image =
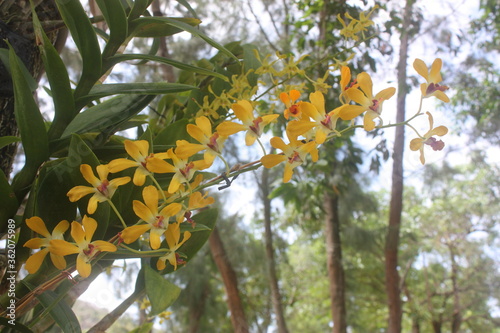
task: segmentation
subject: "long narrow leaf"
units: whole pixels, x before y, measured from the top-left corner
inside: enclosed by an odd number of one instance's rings
[[[50,290],[47,290],[42,293],[40,293],[37,297],[41,304],[46,308],[51,308],[50,313],[51,316],[63,332],[73,333],[77,333],[81,332],[81,328],[76,316],[69,306],[63,301],[58,302],[55,306],[52,304],[58,300],[58,295],[54,292]]]
[[[0,209],[0,232],[3,233],[7,230],[7,224],[10,218],[14,216],[16,212],[19,207],[19,203],[15,196],[13,191],[4,173],[0,169],[0,202],[2,203]]]
[[[38,167],[49,158],[49,149],[48,138],[43,118],[35,101],[28,83],[25,79],[20,66],[20,60],[15,53],[14,49],[9,44],[9,58],[11,69],[14,92],[14,111],[26,157],[25,165],[23,169],[15,178],[13,184],[13,188],[19,201],[22,200],[32,182],[35,177]]]
[[[75,109],[75,105],[69,77],[66,67],[55,48],[46,35],[41,25],[35,10],[32,5],[32,11],[34,27],[37,38],[40,42],[39,48],[41,53],[44,66],[51,89],[51,94],[53,99],[55,112],[53,121],[48,132],[49,139],[57,139],[62,133],[67,125],[69,124],[76,114]]]
[[[161,37],[170,36],[181,32],[186,30],[181,27],[178,27],[174,25],[168,24],[168,22],[164,21],[165,17],[140,17],[130,22],[130,35],[136,37],[144,37],[148,38],[153,37]],[[172,18],[171,20],[184,23],[189,26],[197,26],[202,22],[198,19],[192,18]]]
[[[30,88],[33,92],[38,88],[38,84],[34,78],[31,75],[26,67],[23,62],[20,62],[22,72]],[[4,62],[5,67],[9,73],[10,75],[11,73],[10,69],[9,54],[9,50],[4,48],[0,48],[0,61]]]
[[[219,73],[200,67],[190,65],[177,61],[158,56],[141,54],[124,54],[120,55],[116,55],[106,60],[111,63],[110,64],[114,65],[120,62],[140,59],[153,61],[155,62],[164,63],[183,70],[196,73],[203,75],[216,77],[226,81],[228,81],[227,77]]]
[[[146,10],[152,2],[154,0],[135,0],[131,11],[130,11],[128,19],[131,21],[141,16]]]
[[[87,94],[92,87],[101,75],[102,63],[100,50],[96,35],[89,19],[79,0],[56,0],[56,4],[63,19],[70,32],[81,55],[83,64],[82,73],[79,82],[75,91],[75,97]]]
[[[121,0],[96,0],[97,3],[102,12],[110,31],[110,36],[103,52],[103,59],[104,59],[114,54],[120,47],[127,38],[128,34],[128,25],[126,13]]]
[[[22,140],[18,137],[12,136],[2,136],[4,137],[0,137],[0,149],[12,143],[21,141]]]
[[[131,118],[145,108],[155,96],[153,95],[120,95],[95,106],[91,107],[77,115],[65,130],[61,137],[63,138],[75,133],[101,132],[115,127]]]
[[[170,93],[176,93],[196,89],[196,87],[188,85],[163,82],[159,82],[155,83],[129,83],[107,84],[97,85],[92,88],[88,95],[83,96],[78,102],[86,104],[91,101],[102,97],[123,94],[133,94],[154,95]]]

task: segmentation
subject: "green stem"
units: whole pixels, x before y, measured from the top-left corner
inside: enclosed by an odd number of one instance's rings
[[[123,218],[119,212],[116,207],[109,198],[107,201],[115,213],[118,217],[121,222],[123,227],[126,228],[127,228],[127,226]]]
[[[157,188],[160,192],[165,203],[166,201],[167,203],[167,199],[164,192],[161,187],[157,180],[156,180],[152,174],[147,175],[151,178]]]
[[[265,149],[265,148],[260,140],[260,138],[257,138],[257,142],[258,142],[260,146],[263,151],[264,155],[267,155],[267,153]]]

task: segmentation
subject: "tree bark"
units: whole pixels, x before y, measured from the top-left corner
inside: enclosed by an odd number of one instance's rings
[[[340,221],[338,211],[338,196],[332,193],[325,192],[324,197],[324,208],[326,213],[325,220],[326,247],[327,249],[327,265],[330,284],[331,309],[334,326],[333,327],[333,333],[346,333],[347,329],[345,298],[345,279],[344,270],[342,262],[342,257],[340,231]]]
[[[204,313],[206,302],[210,294],[210,287],[207,279],[205,279],[203,291],[199,299],[196,303],[190,304],[189,319],[189,328],[188,333],[199,333],[200,321]]]
[[[0,3],[0,47],[7,48],[6,40],[10,43],[33,77],[38,80],[43,72],[43,66],[33,32],[30,4],[30,1],[5,1]],[[12,84],[10,76],[2,62],[0,60],[0,137],[5,136],[18,136],[19,134],[14,113],[14,98]],[[36,11],[49,39],[56,45],[66,39],[67,31],[59,26],[50,26],[47,22],[53,22],[61,19],[54,0],[47,0],[45,1],[35,1]],[[12,167],[17,148],[17,144],[10,144],[0,149],[0,168],[8,179],[12,171]]]
[[[396,127],[393,157],[392,183],[389,219],[389,223],[386,236],[385,251],[385,281],[389,313],[388,324],[388,333],[397,333],[401,332],[402,326],[402,303],[400,295],[401,290],[400,285],[400,278],[398,270],[398,254],[403,196],[403,164],[404,142],[404,126]],[[406,74],[408,46],[408,28],[410,23],[413,0],[407,0],[405,7],[397,72],[398,80],[397,111],[396,122],[399,123],[405,121],[405,104],[407,91]]]
[[[248,325],[239,293],[238,288],[237,276],[228,258],[221,239],[217,228],[214,228],[209,238],[209,245],[212,256],[222,276],[226,291],[228,307],[229,308],[231,320],[235,333],[248,333],[249,331]]]
[[[262,181],[260,184],[260,188],[264,209],[264,216],[265,238],[266,252],[268,273],[272,299],[273,308],[276,318],[279,333],[288,333],[288,331],[282,305],[282,300],[278,282],[276,267],[276,263],[274,255],[273,240],[271,225],[271,201],[269,198],[269,169],[263,167],[262,176]]]

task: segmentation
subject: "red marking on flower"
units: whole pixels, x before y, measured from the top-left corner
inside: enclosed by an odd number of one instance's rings
[[[324,120],[322,121],[321,122],[322,125],[329,129],[333,129],[331,127],[332,123],[330,115],[327,114]]]
[[[164,221],[163,223],[164,217],[165,216],[158,215],[160,216],[156,216],[155,221],[155,223],[153,225],[154,227],[159,228],[163,228],[164,226]]]
[[[179,170],[183,176],[187,179],[189,175],[190,171],[190,170],[194,168],[194,163],[190,162],[191,163],[186,164],[185,168]]]
[[[257,118],[253,120],[253,125],[249,127],[253,132],[259,136],[260,136],[261,132],[261,129],[260,124],[261,124],[263,120],[262,117],[257,117]]]
[[[445,144],[442,140],[437,140],[436,138],[432,137],[430,137],[423,143],[431,146],[434,151],[440,151],[444,148]]]
[[[186,211],[184,215],[184,216],[186,219],[185,223],[186,222],[188,223],[193,227],[191,228],[195,228],[196,224],[196,222],[191,218],[192,214],[192,212],[190,211]]]
[[[178,265],[182,265],[186,263],[187,262],[183,259],[182,259],[178,253],[175,253],[176,259],[176,261]]]
[[[290,106],[289,111],[293,116],[297,116],[298,115],[300,110],[299,109],[298,105],[296,104],[294,104]]]
[[[430,83],[427,88],[426,90],[426,94],[429,95],[435,92],[436,91],[441,91],[443,92],[449,89],[449,87],[448,86],[440,85],[436,83]]]
[[[353,87],[357,84],[357,79],[354,79],[351,83],[344,88],[344,92],[345,91]]]
[[[375,112],[380,114],[379,110],[380,104],[380,103],[382,100],[381,98],[377,100],[376,99],[372,100],[372,105],[368,108],[371,110]]]
[[[95,245],[89,243],[87,249],[83,250],[83,252],[88,258],[92,258],[95,255],[94,250],[96,250],[96,249]]]
[[[108,196],[108,190],[109,182],[106,178],[105,181],[104,179],[98,187],[97,185],[97,190],[102,194],[105,196]]]
[[[218,143],[217,144],[217,140],[219,137],[219,133],[215,132],[209,139],[209,143],[207,145],[209,148],[216,152],[220,153],[220,149]]]
[[[288,158],[288,162],[292,164],[292,163],[297,162],[298,162],[302,163],[302,159],[300,157],[299,153],[296,151],[294,151],[292,156]]]

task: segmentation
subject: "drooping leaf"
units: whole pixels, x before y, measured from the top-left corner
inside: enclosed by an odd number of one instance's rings
[[[4,137],[0,137],[0,148],[2,148],[10,144],[21,141],[21,138],[13,136],[2,136]]]
[[[135,37],[141,37],[145,38],[154,37],[164,37],[173,35],[181,32],[185,30],[178,26],[169,24],[167,21],[163,20],[166,17],[140,17],[130,22],[130,34]],[[198,19],[192,18],[172,18],[173,21],[182,22],[186,25],[190,27],[197,26],[202,22]]]
[[[151,311],[150,315],[156,315],[166,310],[178,297],[180,295],[181,289],[167,280],[159,273],[149,266],[145,265],[144,268],[146,293],[151,304]]]
[[[82,73],[74,93],[75,98],[87,94],[102,74],[102,61],[100,49],[96,34],[92,25],[83,7],[79,0],[56,0],[57,7],[65,23],[69,30],[82,58]]]
[[[113,55],[120,47],[128,37],[128,24],[125,9],[121,0],[96,0],[97,3],[102,13],[109,28],[110,32],[109,38],[103,51],[103,59]]]
[[[80,325],[76,316],[69,305],[65,302],[61,301],[54,305],[52,304],[57,300],[58,296],[54,291],[47,290],[42,293],[38,294],[37,297],[41,304],[46,308],[51,307],[50,314],[59,327],[63,332],[72,333],[77,333],[82,332]]]
[[[49,139],[57,139],[74,117],[76,113],[74,100],[69,77],[66,67],[52,43],[48,38],[42,28],[34,7],[32,7],[33,22],[36,36],[40,42],[39,46],[45,70],[51,89],[50,93],[54,104],[54,118],[48,133]]]

